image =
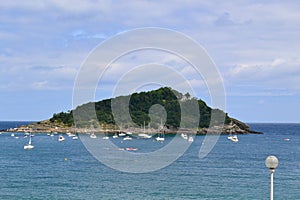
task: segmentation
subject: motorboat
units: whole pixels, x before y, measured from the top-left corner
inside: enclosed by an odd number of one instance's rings
[[[158,136],[157,138],[156,136],[156,140],[159,141],[165,141],[165,138],[163,137]]]
[[[74,140],[78,140],[78,136],[76,135],[75,135],[71,138]]]
[[[141,133],[137,135],[142,138],[148,139],[152,138],[152,135],[150,135],[145,133]]]
[[[132,140],[132,138],[128,136],[127,136],[122,139],[124,140]]]
[[[124,133],[119,133],[119,136],[122,137],[126,136],[126,134]]]
[[[181,133],[181,137],[186,140],[188,140],[188,135],[184,133]]]
[[[59,142],[61,142],[65,140],[65,139],[61,134],[58,139]]]
[[[238,142],[238,138],[237,135],[233,135],[233,137],[232,135],[230,140],[233,142]]]

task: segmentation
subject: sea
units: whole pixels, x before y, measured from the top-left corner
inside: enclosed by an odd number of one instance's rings
[[[270,175],[269,170],[265,165],[265,159],[270,155],[274,155],[279,159],[279,164],[274,173],[274,199],[283,200],[289,199],[294,200],[300,199],[300,124],[249,123],[251,129],[265,133],[263,134],[256,134],[238,135],[239,142],[235,143],[228,140],[226,135],[221,135],[213,149],[205,158],[200,159],[198,156],[201,145],[205,136],[196,136],[194,141],[184,154],[175,161],[166,167],[156,171],[145,173],[130,173],[118,171],[103,164],[91,155],[81,140],[73,140],[66,136],[65,142],[58,142],[58,135],[51,137],[46,134],[36,134],[32,139],[35,148],[31,150],[24,150],[23,146],[28,142],[28,137],[24,138],[22,133],[16,133],[13,138],[9,132],[2,132],[0,136],[0,199],[122,199],[182,199],[225,200],[233,199],[258,200],[269,199],[270,187]],[[136,153],[153,147],[160,148],[172,140],[173,136],[165,136],[165,143],[157,143],[154,139],[142,140],[135,139],[124,142],[121,138],[115,139],[115,143],[123,147],[139,147]],[[0,130],[19,126],[31,122],[0,122]]]

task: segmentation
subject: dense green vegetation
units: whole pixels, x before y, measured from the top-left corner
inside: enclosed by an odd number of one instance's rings
[[[220,114],[226,115],[225,121],[226,125],[230,122],[230,118],[223,111],[208,107],[204,101],[194,98],[188,93],[184,95],[168,87],[164,87],[157,90],[146,92],[135,93],[130,96],[123,96],[112,99],[108,99],[97,102],[93,102],[78,106],[75,110],[67,112],[62,112],[54,115],[50,120],[52,122],[62,123],[71,126],[73,123],[73,113],[76,120],[76,125],[82,127],[88,127],[95,121],[93,116],[97,115],[97,120],[103,125],[113,125],[117,122],[121,123],[125,127],[132,126],[133,124],[141,126],[145,123],[146,125],[150,124],[152,128],[157,128],[162,123],[169,128],[185,127],[189,127],[188,123],[184,124],[180,124],[181,120],[181,106],[185,107],[185,110],[189,113],[193,113],[190,104],[195,102],[199,107],[200,114],[199,127],[201,128],[209,126],[212,112],[217,112]],[[192,114],[189,114],[187,121],[191,121],[198,118]],[[114,117],[112,110],[112,104],[114,107],[114,111],[117,110],[118,114]],[[126,113],[129,113],[132,123],[129,119]]]

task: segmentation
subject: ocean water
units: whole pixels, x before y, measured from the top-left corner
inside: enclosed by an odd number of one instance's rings
[[[88,152],[80,140],[73,140],[67,137],[65,142],[57,142],[57,136],[50,137],[45,134],[36,134],[32,139],[35,148],[31,150],[24,150],[22,146],[28,142],[28,138],[23,138],[23,134],[17,133],[18,139],[5,132],[0,135],[0,199],[208,199],[269,199],[269,171],[265,165],[265,160],[268,155],[276,155],[279,160],[279,165],[274,174],[274,199],[300,199],[300,124],[249,124],[253,130],[265,132],[261,135],[239,135],[239,143],[233,143],[227,139],[227,136],[221,136],[211,153],[203,159],[198,159],[198,153],[204,136],[197,136],[192,144],[182,157],[167,167],[155,172],[139,174],[135,174],[120,172],[103,165]],[[138,152],[146,149],[159,148],[161,144],[156,142],[151,139],[146,142],[142,140],[134,140],[122,143],[120,138],[114,142],[122,147],[131,146],[139,146]],[[0,129],[17,126],[26,122],[0,122]],[[166,137],[166,144],[173,137]]]

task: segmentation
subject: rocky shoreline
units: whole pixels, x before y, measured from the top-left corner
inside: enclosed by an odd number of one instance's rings
[[[79,128],[64,126],[66,125],[57,123],[53,123],[48,120],[43,121],[30,124],[26,126],[21,126],[17,128],[12,128],[5,130],[1,131],[13,132],[17,132],[46,133],[70,133],[68,132],[75,133],[88,133],[92,131],[96,133],[119,133],[123,132],[124,133],[129,132],[133,134],[143,133],[152,134],[162,133],[169,134],[183,133],[204,135],[209,134],[263,134],[260,132],[254,131],[249,128],[249,126],[235,119],[232,119],[232,123],[229,125],[225,125],[221,127],[205,128],[199,128],[198,130],[186,129],[176,129],[168,128],[164,127],[163,129],[158,129],[148,128],[144,130],[143,128],[132,128],[120,129],[112,125],[106,125],[106,129],[100,128],[95,128],[92,130],[84,128]]]

